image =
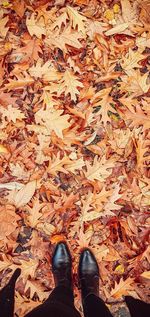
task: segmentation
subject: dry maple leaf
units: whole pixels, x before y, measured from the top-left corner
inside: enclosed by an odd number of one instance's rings
[[[87,18],[82,15],[78,13],[79,12],[72,7],[68,6],[67,7],[67,12],[68,14],[73,28],[76,29],[77,26],[79,33],[80,31],[84,34],[86,33],[85,30],[85,23],[83,23],[87,21]]]
[[[46,127],[48,135],[49,134],[50,134],[52,130],[55,131],[55,132],[58,137],[63,139],[63,130],[69,128],[70,126],[70,122],[69,124],[68,119],[71,117],[68,115],[61,115],[63,114],[63,110],[59,110],[46,108],[44,111],[44,109],[40,109],[35,115],[35,119],[36,123]],[[32,126],[31,127],[32,129]]]
[[[1,108],[2,117],[4,120],[6,116],[8,122],[12,121],[12,122],[16,123],[16,120],[21,120],[25,118],[25,116],[18,108],[14,108],[12,105],[8,105],[7,109],[5,108]]]
[[[123,295],[128,295],[130,290],[132,291],[134,288],[134,279],[129,277],[125,280],[124,281],[122,277],[117,285],[116,281],[115,283],[115,287],[111,290],[110,294],[113,298],[117,299],[121,297]]]
[[[111,159],[107,160],[104,155],[100,160],[98,157],[99,156],[95,156],[93,163],[93,165],[91,165],[88,161],[86,162],[87,172],[84,172],[86,178],[92,181],[97,180],[101,181],[102,182],[108,177],[110,176],[112,172],[112,168],[114,167],[114,160]]]
[[[37,38],[41,39],[43,34],[44,35],[46,34],[46,30],[45,23],[43,17],[41,17],[41,18],[37,20],[35,17],[35,13],[33,13],[32,12],[31,17],[27,17],[26,22],[26,24],[28,31],[31,36],[35,35]]]

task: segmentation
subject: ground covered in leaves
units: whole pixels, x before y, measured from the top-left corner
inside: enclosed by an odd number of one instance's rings
[[[0,0],[0,19],[0,185],[1,204],[0,209],[0,275],[1,287],[5,285],[15,268],[20,266],[22,273],[16,288],[16,315],[20,317],[47,298],[54,284],[50,270],[50,262],[51,254],[56,243],[63,239],[67,240],[74,260],[74,281],[77,307],[80,308],[80,296],[77,280],[77,269],[79,252],[82,247],[89,246],[95,254],[99,263],[101,275],[101,295],[112,310],[115,304],[123,302],[123,296],[128,294],[149,302],[148,284],[150,276],[150,250],[148,243],[150,217],[149,213],[150,199],[149,167],[150,157],[150,108],[149,103],[150,81],[149,73],[150,67],[150,2],[142,0],[131,1],[127,0],[114,1],[106,0],[67,0],[39,1],[25,0],[7,1]]]

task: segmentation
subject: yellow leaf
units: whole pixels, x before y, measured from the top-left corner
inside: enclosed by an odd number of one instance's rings
[[[114,3],[113,9],[114,13],[119,13],[120,9],[120,6],[116,3],[115,5]]]
[[[123,264],[119,264],[115,269],[115,272],[119,274],[123,274],[124,272],[124,268]]]
[[[78,30],[79,31],[81,31],[84,35],[85,33],[85,26],[84,22],[88,21],[87,20],[87,18],[82,15],[78,13],[79,12],[72,7],[68,6],[67,7],[67,11],[70,18],[71,22],[73,28],[76,29],[77,26]]]
[[[2,144],[0,144],[0,153],[5,153],[5,154],[9,153],[8,149]]]
[[[112,10],[108,9],[104,12],[104,17],[105,15],[106,19],[110,21],[114,19],[114,12]]]

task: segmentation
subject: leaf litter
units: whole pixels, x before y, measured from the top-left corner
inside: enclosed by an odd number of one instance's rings
[[[113,312],[113,303],[122,302],[124,295],[130,295],[149,302],[148,288],[150,265],[149,233],[150,217],[150,187],[149,183],[150,171],[150,105],[149,101],[150,91],[150,28],[149,1],[120,0],[116,1],[67,0],[15,1],[0,1],[0,112],[1,116],[0,127],[0,191],[1,195],[0,218],[1,225],[0,234],[0,270],[1,288],[5,285],[15,268],[19,266],[22,270],[22,274],[16,286],[16,314],[22,316],[47,298],[54,285],[50,268],[50,257],[56,242],[66,239],[73,255],[75,284],[77,279],[77,269],[79,253],[82,247],[90,247],[96,255],[100,267],[101,277],[101,290],[103,298]],[[76,284],[76,305],[80,309],[80,295]]]

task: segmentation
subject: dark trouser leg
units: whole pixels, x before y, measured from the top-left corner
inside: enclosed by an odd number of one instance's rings
[[[112,317],[112,315],[102,299],[93,294],[90,294],[85,298],[83,302],[84,316],[87,317]]]
[[[149,317],[150,315],[150,304],[148,304],[140,300],[136,299],[134,299],[134,298],[130,296],[126,296],[125,299],[127,305],[129,309],[131,316],[132,317]]]
[[[14,301],[15,285],[16,281],[19,276],[21,272],[21,270],[20,269],[16,269],[13,274],[8,283],[0,292],[0,316],[7,317],[13,317],[14,315]]]
[[[74,299],[72,291],[68,288],[63,286],[57,286],[52,292],[47,300],[41,305],[36,308],[25,316],[26,317],[81,317],[79,313],[76,309],[74,305]]]

